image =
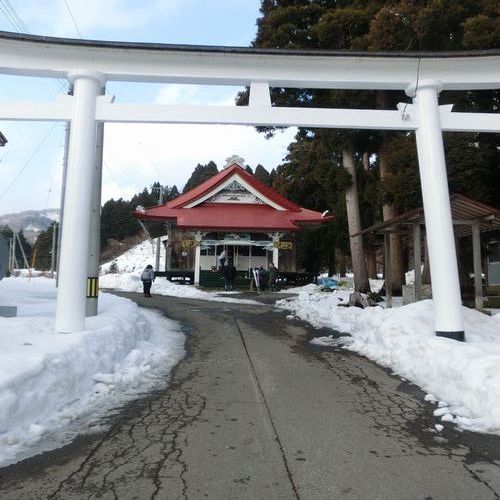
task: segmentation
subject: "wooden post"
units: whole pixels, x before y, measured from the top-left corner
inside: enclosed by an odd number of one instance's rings
[[[415,301],[420,301],[422,297],[422,285],[421,262],[421,231],[420,222],[413,225],[413,237],[414,260],[414,270],[415,274],[414,279]]]
[[[479,310],[483,309],[482,281],[481,258],[480,229],[479,221],[476,221],[471,224],[472,233],[473,255],[474,282],[475,292],[475,308]]]
[[[384,272],[386,295],[386,307],[391,309],[392,305],[392,297],[391,274],[391,256],[390,233],[386,231],[384,234]]]

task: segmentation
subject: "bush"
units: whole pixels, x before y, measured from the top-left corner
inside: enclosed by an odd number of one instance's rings
[[[119,269],[116,261],[113,261],[110,266],[108,272],[108,273],[112,274],[116,274],[119,273]]]

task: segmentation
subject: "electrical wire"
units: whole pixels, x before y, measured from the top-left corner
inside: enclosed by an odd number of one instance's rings
[[[81,40],[83,38],[77,23],[75,17],[74,17],[67,1],[68,0],[64,0],[67,10],[73,22],[75,28]]]
[[[5,190],[0,196],[0,202],[24,171],[38,152],[58,123],[54,123],[37,147],[30,157],[26,162],[18,173],[9,185]]]
[[[11,25],[13,27],[14,31],[26,34],[31,34],[28,28],[15,9],[10,2],[10,0],[0,0],[0,10],[4,15],[7,20]],[[69,89],[69,85],[67,81],[58,77],[53,80],[59,85],[60,89],[65,91]]]
[[[143,145],[140,139],[136,139],[139,146],[150,163],[156,171],[159,176],[158,180],[162,180],[165,185],[167,185],[168,184],[166,179],[163,175],[163,174],[155,163],[150,156],[147,150]],[[129,123],[126,123],[127,127],[132,128]]]
[[[0,9],[3,13],[15,31],[19,31],[24,33],[28,33],[28,29],[22,20],[17,14],[17,13],[8,0],[0,0]]]
[[[46,199],[45,209],[49,209],[49,205],[50,197],[52,193],[52,188],[56,174],[56,171],[55,164],[52,169],[51,179],[47,195],[47,201]],[[64,142],[59,144],[59,150],[64,149],[65,143],[64,145]]]

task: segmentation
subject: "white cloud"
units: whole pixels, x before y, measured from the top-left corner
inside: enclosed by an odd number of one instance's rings
[[[296,133],[296,128],[289,128],[282,132],[277,132],[274,138],[268,140],[253,127],[230,125],[174,125],[144,124],[107,124],[105,128],[105,165],[103,187],[103,200],[120,197],[126,198],[157,181],[170,186],[175,185],[181,190],[198,163],[204,164],[213,159],[220,170],[224,165],[226,158],[234,153],[242,156],[247,164],[254,168],[260,163],[269,171],[281,163],[287,152],[287,148]],[[152,100],[158,104],[228,105],[234,105],[234,98],[240,89],[235,87],[202,86],[198,85],[165,85],[158,88],[156,97]]]
[[[110,124],[106,126],[105,143],[105,162],[115,179],[119,178],[130,188],[136,192],[157,180],[171,186],[175,184],[181,190],[198,163],[205,164],[212,159],[220,169],[225,163],[225,159],[232,154],[237,154],[243,157],[246,163],[253,167],[260,163],[269,171],[281,163],[287,152],[287,146],[293,139],[297,129],[292,128],[277,133],[274,138],[267,140],[252,127],[224,125],[192,125]],[[116,182],[105,174],[103,186],[103,200],[116,196],[117,188]]]
[[[158,0],[143,2],[132,0],[66,0],[83,38],[97,38],[102,36],[101,30],[121,31],[140,30],[160,17],[166,21],[181,7],[181,0]],[[78,34],[64,1],[50,2],[44,2],[42,9],[39,0],[24,1],[18,8],[19,15],[25,22],[31,32],[53,36],[79,38]]]

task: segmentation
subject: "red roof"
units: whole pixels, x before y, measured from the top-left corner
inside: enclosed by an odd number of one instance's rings
[[[190,191],[181,195],[165,204],[150,208],[143,212],[136,212],[135,216],[140,219],[147,220],[170,220],[175,221],[178,228],[187,229],[217,230],[234,231],[239,230],[260,232],[270,230],[297,231],[302,224],[317,225],[332,219],[332,215],[323,217],[321,213],[303,208],[282,196],[274,189],[260,181],[254,176],[237,164],[233,164]],[[214,203],[204,202],[200,199],[217,191],[217,187],[230,178],[237,175],[244,181],[266,199],[283,209],[281,211],[270,205],[264,204],[224,203]],[[190,208],[185,206],[196,203],[197,199],[201,201]]]

